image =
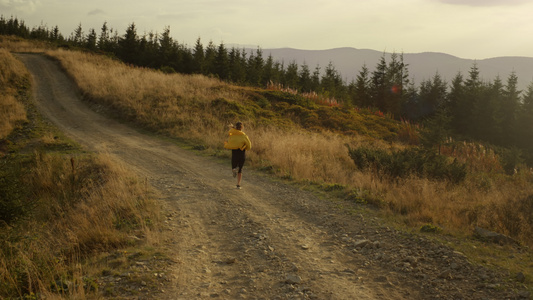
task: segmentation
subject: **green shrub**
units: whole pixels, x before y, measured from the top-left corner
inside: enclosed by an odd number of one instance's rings
[[[376,193],[371,191],[372,190],[360,189],[359,188],[353,190],[348,193],[346,199],[354,202],[360,204],[366,204],[374,206],[378,208],[385,206],[385,202],[382,195]]]
[[[371,170],[375,172],[380,176],[385,176],[392,179],[399,178],[404,178],[413,175],[423,178],[442,180],[448,180],[454,183],[462,182],[465,178],[467,173],[465,164],[460,164],[455,160],[450,163],[447,157],[415,148],[405,149],[405,150],[389,152],[381,149],[375,149],[367,147],[361,147],[353,149],[348,146],[349,155],[359,170]]]
[[[169,66],[162,66],[160,69],[160,71],[166,74],[172,74],[176,73],[175,69]]]
[[[341,191],[345,189],[345,186],[344,186],[340,184],[335,183],[333,184],[326,184],[323,186],[324,190],[328,192],[337,191]]]
[[[315,108],[318,106],[314,102],[298,94],[294,94],[286,92],[266,90],[260,93],[267,99],[272,102],[285,102],[292,105],[297,105],[302,106],[308,108]]]
[[[298,105],[292,105],[284,112],[288,115],[292,117],[290,118],[296,121],[296,119],[299,123],[299,124],[305,127],[310,127],[317,124],[319,119],[318,115],[313,111]]]
[[[251,92],[247,94],[251,97],[249,98],[260,107],[264,109],[270,109],[271,105],[270,101],[265,97],[259,93]]]
[[[420,229],[421,232],[430,233],[437,233],[442,232],[442,228],[439,227],[439,226],[431,224],[425,224],[427,225],[423,225]]]
[[[500,161],[503,168],[507,175],[513,175],[516,171],[516,170],[519,165],[524,163],[523,155],[521,149],[514,147],[509,148],[504,148],[497,150],[500,157]]]
[[[244,116],[248,116],[252,114],[243,104],[220,97],[212,101],[211,105],[213,112],[217,112],[223,119],[230,120],[234,120],[242,118]]]

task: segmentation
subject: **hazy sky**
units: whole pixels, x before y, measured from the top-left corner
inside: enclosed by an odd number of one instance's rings
[[[192,47],[198,37],[205,46],[210,40],[217,44],[235,44],[265,48],[275,48],[288,47],[300,49],[317,50],[346,47],[401,53],[442,52],[463,58],[480,59],[501,56],[524,56],[533,57],[533,0],[148,0],[0,0],[0,14],[7,18],[14,16],[25,21],[30,28],[43,24],[51,28],[57,25],[64,36],[69,36],[81,22],[85,34],[93,27],[99,35],[103,23],[107,21],[108,27],[116,29],[122,35],[130,23],[135,23],[138,34],[163,31],[166,26],[170,26],[171,35],[178,41]]]

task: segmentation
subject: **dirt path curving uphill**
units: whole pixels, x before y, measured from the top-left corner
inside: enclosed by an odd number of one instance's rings
[[[40,111],[68,135],[92,151],[108,152],[147,179],[159,192],[168,210],[168,222],[174,233],[168,244],[177,262],[173,268],[172,280],[162,294],[154,295],[154,299],[411,299],[504,299],[510,296],[501,290],[501,282],[495,274],[470,264],[462,255],[445,246],[380,226],[379,220],[361,215],[351,215],[335,207],[351,204],[320,199],[309,193],[272,180],[260,173],[245,169],[242,191],[235,189],[229,166],[221,164],[210,158],[199,157],[168,142],[142,134],[131,128],[96,113],[83,103],[75,85],[60,69],[57,63],[41,55],[31,54],[18,54],[19,58],[23,61],[33,76],[35,102]]]

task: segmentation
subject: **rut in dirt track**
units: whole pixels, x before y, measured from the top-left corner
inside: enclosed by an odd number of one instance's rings
[[[151,183],[159,193],[167,208],[170,225],[174,230],[170,246],[177,262],[172,283],[157,299],[195,299],[208,298],[235,299],[413,299],[447,298],[468,299],[499,299],[495,292],[480,287],[476,277],[455,282],[450,278],[438,276],[454,257],[453,251],[437,245],[399,234],[361,216],[351,216],[335,208],[335,203],[319,199],[311,194],[274,181],[262,174],[245,169],[243,180],[244,189],[236,190],[229,164],[221,164],[214,159],[197,156],[166,141],[142,134],[132,128],[102,116],[92,110],[82,101],[75,85],[60,69],[57,63],[41,55],[31,54],[18,54],[34,77],[34,99],[39,110],[65,133],[91,151],[104,152],[123,162]],[[456,260],[464,271],[477,272],[463,258],[457,256]],[[356,243],[367,240],[365,245],[358,248]]]

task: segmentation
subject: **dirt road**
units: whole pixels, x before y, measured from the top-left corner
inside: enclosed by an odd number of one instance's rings
[[[349,209],[339,209],[353,204],[321,199],[309,193],[270,179],[263,174],[245,168],[242,190],[237,190],[228,164],[221,164],[212,158],[200,157],[163,140],[148,136],[93,111],[83,102],[74,84],[60,69],[56,63],[40,55],[20,53],[19,58],[24,62],[34,78],[34,98],[39,110],[68,135],[92,151],[107,152],[128,165],[151,183],[159,192],[168,209],[168,222],[174,233],[169,243],[176,263],[172,271],[171,281],[162,294],[153,295],[154,299],[200,299],[207,298],[230,299],[507,299],[510,295],[501,291],[502,283],[498,276],[482,268],[473,266],[460,254],[447,247],[381,226],[378,219],[358,214],[348,214]]]

